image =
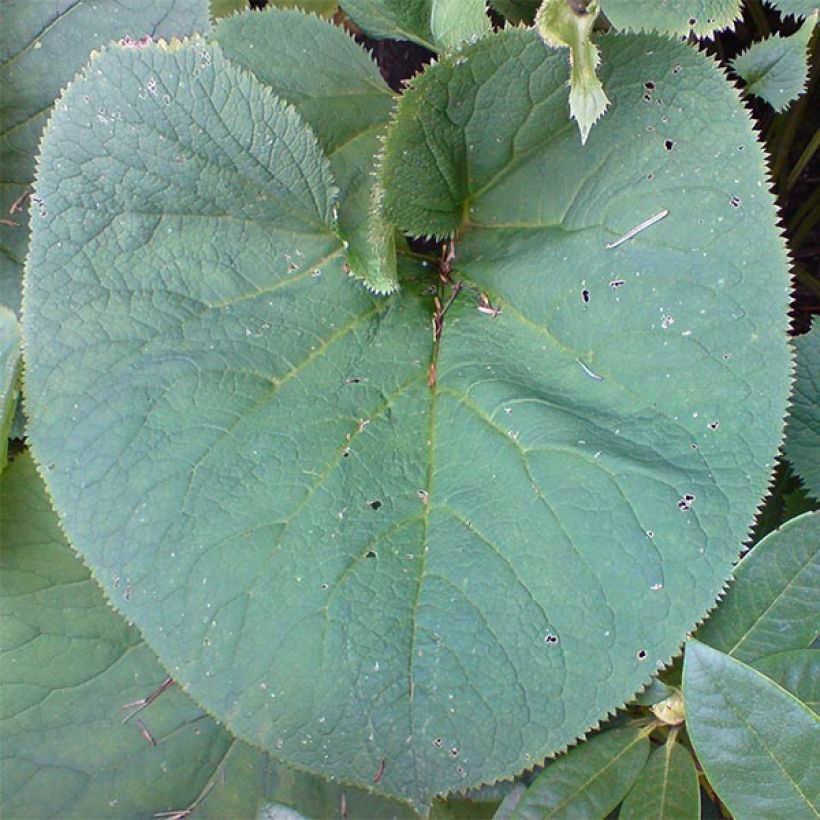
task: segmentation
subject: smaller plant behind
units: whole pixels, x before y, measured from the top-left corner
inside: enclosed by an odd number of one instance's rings
[[[84,4],[46,21],[31,7],[11,7],[4,80],[16,93],[8,115],[9,197],[0,335],[2,420],[13,454],[1,480],[4,734],[10,743],[0,779],[10,816],[278,816],[286,805],[307,816],[607,816],[698,816],[714,800],[736,816],[815,816],[818,785],[806,752],[816,743],[816,598],[817,328],[801,337],[786,453],[804,486],[777,460],[794,366],[788,341],[789,267],[762,149],[737,91],[696,39],[734,23],[738,3],[547,2],[497,5],[518,27],[476,4],[369,2],[240,13],[191,1],[97,14]],[[807,53],[818,11],[776,4],[805,19],[743,51],[732,64],[749,93],[785,112],[807,84]],[[349,30],[423,45],[439,55],[397,95]],[[779,127],[782,186],[798,185],[812,152],[788,159],[798,123]],[[752,551],[734,567],[764,494]],[[680,661],[680,646],[721,598]],[[17,406],[22,350],[24,418]],[[16,316],[25,255],[21,324]]]

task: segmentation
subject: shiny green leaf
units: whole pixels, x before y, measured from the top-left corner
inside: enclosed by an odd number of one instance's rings
[[[684,688],[688,733],[699,761],[709,781],[735,818],[815,818],[820,797],[820,779],[817,775],[818,745],[817,716],[806,706],[763,674],[735,659],[698,641],[690,640],[686,648],[684,668]]]

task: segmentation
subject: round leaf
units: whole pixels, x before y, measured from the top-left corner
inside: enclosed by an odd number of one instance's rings
[[[664,40],[638,37],[604,41],[614,108],[582,149],[565,116],[566,59],[545,49],[534,32],[518,30],[487,38],[429,70],[428,86],[453,110],[416,117],[418,93],[408,94],[399,115],[388,162],[410,164],[385,194],[405,194],[409,212],[428,214],[440,200],[440,173],[457,168],[472,202],[456,200],[457,276],[464,284],[447,313],[437,344],[429,331],[435,303],[454,295],[434,271],[418,268],[398,295],[376,301],[342,275],[342,246],[331,229],[332,191],[327,164],[296,113],[275,103],[259,83],[202,46],[105,55],[66,93],[45,138],[37,188],[48,214],[36,217],[24,321],[30,437],[70,537],[95,570],[113,600],[142,630],[177,679],[234,731],[298,766],[428,804],[435,794],[508,776],[563,748],[645,684],[716,598],[768,479],[768,462],[777,447],[788,384],[786,265],[763,175],[762,156],[735,94],[705,57]],[[417,162],[415,124],[430,125],[435,162]],[[617,238],[663,207],[670,216],[623,243]],[[452,129],[476,112],[468,135]],[[655,84],[655,102],[644,101],[648,79]],[[705,151],[705,123],[718,124]]]

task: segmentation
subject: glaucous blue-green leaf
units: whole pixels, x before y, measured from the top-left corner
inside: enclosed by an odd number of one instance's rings
[[[215,35],[227,57],[249,70],[276,95],[293,104],[312,128],[329,159],[339,188],[338,230],[348,244],[346,255],[352,273],[376,293],[388,293],[397,287],[394,229],[385,224],[371,226],[369,219],[375,206],[373,165],[393,104],[393,96],[372,59],[344,30],[320,19],[294,11],[273,10],[230,17],[218,24]]]
[[[596,1],[579,11],[564,0],[545,0],[538,12],[536,23],[538,31],[548,46],[569,49],[569,61],[571,68],[569,100],[571,117],[576,120],[581,134],[581,142],[585,143],[592,127],[605,111],[609,103],[596,72],[600,59],[598,49],[589,38],[598,12],[598,5]]]
[[[817,716],[804,704],[763,674],[738,660],[698,641],[691,640],[687,643],[684,666],[684,693],[686,702],[687,730],[701,767],[720,798],[735,818],[815,818],[820,797],[820,779],[817,774],[818,746]]]
[[[785,444],[785,454],[809,494],[820,501],[820,321],[815,319],[809,332],[795,338],[796,360],[796,377],[792,395]]]
[[[485,35],[489,29],[489,20],[486,14],[484,0],[388,0],[343,0],[342,7],[356,25],[371,37],[409,40],[434,51],[453,47],[464,41]]]
[[[138,39],[147,34],[155,38],[188,35],[208,27],[208,0],[144,0],[128,3],[86,0],[52,0],[46,3],[27,0],[3,0],[0,42],[0,200],[0,303],[16,312],[19,308],[22,271],[29,238],[27,198],[34,175],[38,142],[55,97],[87,60],[90,52],[111,40],[127,37]]]
[[[820,712],[820,652],[815,648],[781,652],[761,658],[754,662],[754,668],[771,678],[804,703],[816,713]]]
[[[617,29],[635,31],[656,31],[668,34],[685,34],[692,31],[699,36],[707,36],[720,29],[732,26],[735,20],[740,18],[740,0],[660,0],[600,0],[601,9],[611,22]]]
[[[808,74],[808,45],[817,20],[816,11],[802,25],[795,33],[788,36],[777,34],[753,44],[733,60],[732,68],[745,82],[744,91],[762,98],[778,112],[783,111],[805,91]]]
[[[618,817],[622,820],[644,820],[648,818],[660,818],[664,820],[697,820],[701,817],[700,806],[700,792],[696,768],[690,752],[680,743],[668,741],[654,751],[621,805]]]
[[[6,464],[8,439],[11,431],[17,405],[18,385],[18,372],[20,356],[20,328],[14,313],[0,305],[0,472]]]
[[[429,71],[433,80],[459,68],[445,124],[398,113],[397,134],[414,138],[413,124],[430,125],[437,166],[407,148],[387,152],[426,183],[405,202],[425,214],[439,199],[439,169],[454,168],[471,141],[446,129],[473,116],[471,173],[485,180],[459,212],[476,207],[457,244],[454,277],[463,282],[434,343],[430,319],[453,292],[434,269],[419,266],[389,299],[375,299],[343,275],[343,247],[332,228],[333,188],[328,165],[297,113],[276,103],[266,87],[205,46],[106,53],[66,92],[44,140],[37,190],[48,214],[36,217],[24,321],[30,438],[70,537],[119,608],[137,623],[177,680],[236,733],[300,767],[427,805],[435,794],[508,777],[566,746],[642,687],[715,600],[769,478],[788,388],[787,273],[759,148],[735,93],[705,56],[654,37],[604,40],[616,107],[582,147],[565,112],[566,61],[526,30],[487,37]],[[669,215],[628,241],[618,237],[665,207]],[[648,80],[662,101],[646,103]]]
[[[810,512],[788,521],[777,530],[766,536],[738,565],[734,580],[721,604],[698,632],[698,638],[719,650],[748,663],[777,652],[808,647],[820,631],[820,604],[817,593],[820,582],[820,513]]]
[[[574,818],[605,817],[614,810],[631,788],[642,771],[650,752],[650,746],[645,728],[621,728],[606,731],[591,737],[573,748],[553,762],[535,779],[516,806],[511,816],[515,820],[538,820],[551,817]]]
[[[817,0],[763,0],[766,4],[776,9],[785,15],[792,15],[806,17],[813,12],[820,9],[820,2]]]
[[[112,610],[86,567],[66,544],[32,460],[26,453],[17,456],[0,480],[0,603],[2,609],[0,695],[4,753],[0,762],[0,781],[5,817],[146,818],[156,813],[195,809],[197,818],[255,818],[260,807],[274,799],[318,818],[337,813],[343,788],[277,764],[268,755],[232,738],[176,687],[169,688],[124,726],[122,705],[143,699],[160,688],[168,675],[134,629]],[[347,788],[346,800],[351,816],[409,817],[408,808]]]
[[[644,706],[651,706],[667,699],[675,693],[675,689],[661,681],[657,678],[653,678],[648,687],[638,695],[634,700],[636,704]]]

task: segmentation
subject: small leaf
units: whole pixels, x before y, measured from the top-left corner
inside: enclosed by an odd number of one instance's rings
[[[476,39],[484,35],[489,31],[490,23],[486,13],[485,0],[432,0],[431,17],[431,32],[437,44],[444,49],[457,47],[460,43]]]
[[[34,174],[38,142],[55,98],[86,62],[91,51],[119,38],[137,39],[150,32],[155,39],[187,35],[208,29],[208,0],[142,0],[128,4],[76,0],[72,2],[38,2],[2,3],[2,43],[0,47],[0,85],[2,92],[0,111],[0,284],[0,304],[17,312],[20,306],[22,271],[29,238],[28,199]]]
[[[625,798],[619,812],[619,820],[644,820],[648,818],[660,818],[664,820],[700,820],[700,791],[695,764],[689,751],[680,743],[675,741],[675,732],[664,745],[654,750],[632,789]]]
[[[393,104],[393,95],[370,56],[341,28],[301,12],[272,10],[231,17],[218,25],[215,34],[226,56],[250,71],[276,95],[292,104],[312,128],[331,163],[339,193],[337,229],[347,244],[346,257],[351,273],[375,293],[388,294],[398,287],[395,229],[386,222],[381,212],[372,169]]]
[[[0,305],[0,473],[7,463],[7,447],[17,406],[18,386],[18,370],[20,358],[20,327],[13,313]]]
[[[778,34],[753,44],[732,61],[732,68],[745,82],[744,92],[761,97],[777,111],[782,112],[805,91],[808,74],[808,45],[819,13],[814,12],[793,35],[785,36]]]
[[[717,30],[729,27],[740,17],[741,0],[662,0],[600,0],[601,9],[615,27],[622,30],[639,31],[654,31],[670,34],[684,35],[691,31],[700,36],[708,36]]]
[[[753,667],[776,682],[804,703],[815,712],[820,712],[820,652],[815,648],[781,652],[758,659],[753,663]]]
[[[796,379],[793,390],[791,407],[787,425],[784,449],[786,457],[802,481],[807,493],[820,501],[820,320],[815,318],[808,333],[798,336],[794,341],[796,352]]]
[[[620,728],[602,732],[586,739],[549,764],[530,786],[513,811],[511,820],[539,820],[551,817],[604,817],[618,805],[636,781],[649,756],[650,746],[645,729]]]
[[[542,38],[551,47],[568,47],[570,51],[571,74],[569,99],[571,116],[576,120],[581,134],[581,143],[586,143],[591,128],[604,113],[609,103],[596,72],[600,59],[597,47],[591,42],[590,37],[597,14],[598,6],[594,1],[584,11],[576,11],[567,0],[544,0],[536,18],[536,26]]]
[[[807,513],[789,521],[768,535],[743,558],[736,570],[734,580],[721,604],[697,633],[698,639],[740,660],[751,662],[772,653],[808,647],[817,635],[818,627],[817,589],[820,582],[820,513]]]
[[[693,639],[687,642],[684,665],[684,692],[687,716],[687,731],[704,772],[720,798],[735,817],[815,818],[820,794],[820,783],[816,774],[818,747],[817,716],[806,706],[763,674],[735,659]]]

